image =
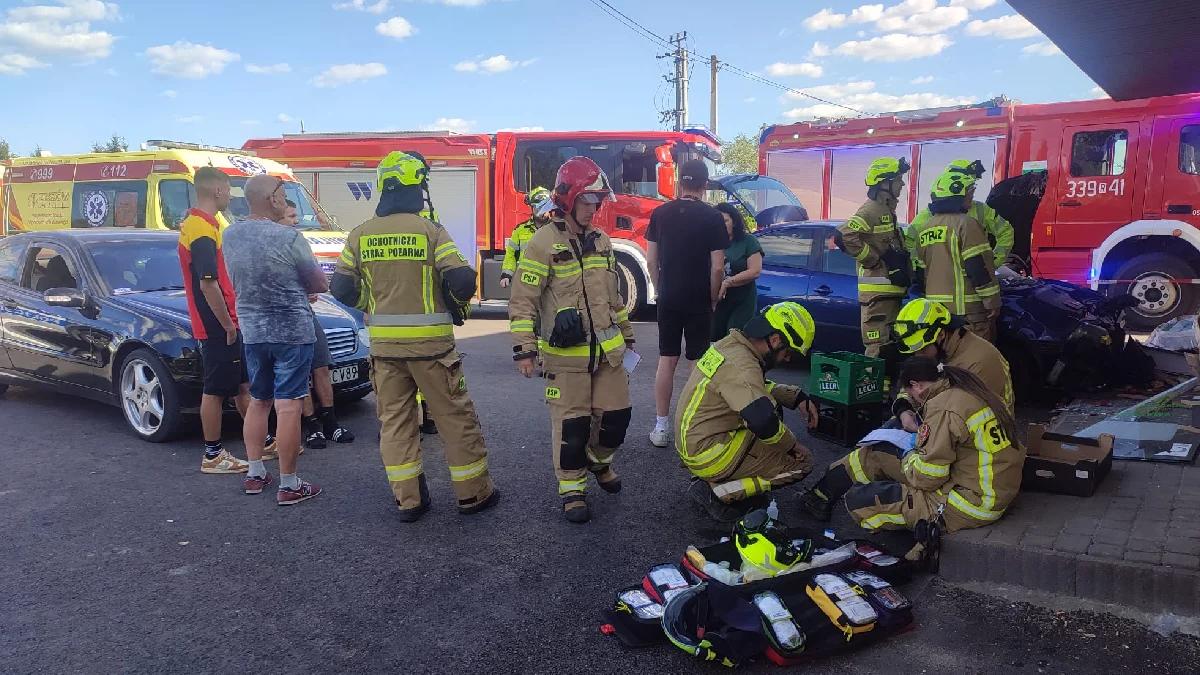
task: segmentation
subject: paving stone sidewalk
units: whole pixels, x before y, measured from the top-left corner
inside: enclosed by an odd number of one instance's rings
[[[999,523],[985,528],[956,533],[945,540],[940,574],[950,581],[983,581],[1019,585],[1032,589],[1131,606],[1148,611],[1200,616],[1200,467],[1117,460],[1095,495],[1085,498],[1023,491]]]

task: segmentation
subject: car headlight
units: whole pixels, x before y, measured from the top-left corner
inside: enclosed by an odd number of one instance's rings
[[[358,338],[362,345],[368,347],[370,346],[369,333],[367,327],[363,327],[358,329]]]

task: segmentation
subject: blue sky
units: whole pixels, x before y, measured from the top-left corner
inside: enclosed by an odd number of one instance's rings
[[[38,144],[57,154],[77,152],[115,132],[134,144],[153,137],[239,146],[247,138],[298,132],[301,118],[309,132],[450,128],[460,132],[532,127],[550,130],[662,128],[659,111],[674,101],[661,46],[619,23],[589,0],[210,0],[200,3],[171,0],[1,0],[0,5],[0,134],[22,155]],[[708,124],[709,53],[746,71],[869,113],[980,101],[1002,93],[1029,103],[1097,97],[1094,84],[1032,27],[1000,0],[892,0],[864,5],[861,1],[729,0],[607,0],[613,6],[661,37],[685,29],[698,56],[690,92],[693,122]],[[761,125],[839,113],[838,109],[723,71],[720,75],[720,136],[757,132]]]

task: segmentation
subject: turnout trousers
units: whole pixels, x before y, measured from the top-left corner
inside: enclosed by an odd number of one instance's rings
[[[891,335],[890,323],[894,322],[901,308],[903,298],[883,296],[860,302],[862,339],[865,347],[865,355],[871,357],[882,358],[880,353],[883,347],[890,341]]]
[[[468,508],[490,497],[494,489],[488,469],[486,449],[473,402],[469,395],[459,355],[454,351],[441,358],[425,360],[402,360],[372,357],[371,376],[377,399],[377,411],[381,426],[380,452],[391,487],[400,509],[417,508],[421,503],[423,464],[419,430],[420,414],[416,396],[419,388],[432,414],[437,421],[452,484],[460,508]]]
[[[884,529],[911,529],[921,520],[934,522],[942,505],[946,503],[946,497],[936,492],[919,490],[908,485],[902,468],[899,449],[889,444],[881,444],[873,447],[860,447],[831,465],[826,476],[817,487],[827,498],[835,500],[844,494],[847,509],[858,524],[865,529],[873,531]]]
[[[780,451],[777,447],[766,445],[744,430],[749,446],[744,455],[727,477],[708,481],[714,493],[722,502],[731,503],[771,491],[802,480],[811,472],[813,465],[811,452],[803,446],[797,445],[795,454]]]
[[[611,468],[614,453],[624,441],[631,416],[631,405],[627,372],[620,366],[613,366],[606,359],[601,359],[593,372],[556,372],[546,369],[543,376],[546,388],[545,397],[551,413],[553,459],[559,494],[564,497],[582,496],[586,492],[587,472],[593,472],[599,480],[606,482],[616,477]]]

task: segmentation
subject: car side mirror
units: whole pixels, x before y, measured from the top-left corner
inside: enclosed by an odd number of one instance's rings
[[[54,288],[46,291],[43,296],[46,304],[51,306],[84,309],[91,305],[91,299],[88,293],[84,290],[72,288]]]

